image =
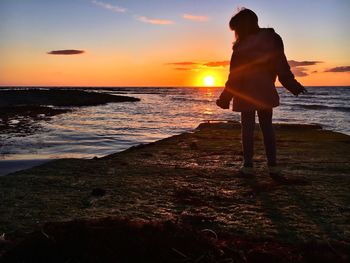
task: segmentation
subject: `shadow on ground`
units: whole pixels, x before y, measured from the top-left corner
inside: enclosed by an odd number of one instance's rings
[[[313,126],[283,125],[276,127],[280,162],[284,170],[285,180],[277,181],[268,176],[260,132],[256,133],[255,177],[240,177],[238,171],[242,158],[239,125],[234,123],[224,124],[203,124],[194,133],[186,133],[146,145],[131,148],[126,151],[98,159],[86,160],[71,159],[54,161],[35,168],[0,178],[0,231],[5,234],[2,242],[28,238],[25,234],[42,228],[47,222],[86,219],[88,223],[51,223],[52,233],[63,231],[62,242],[70,242],[68,232],[73,231],[72,235],[84,237],[91,234],[87,229],[85,234],[78,234],[80,224],[83,229],[93,219],[110,217],[130,219],[147,223],[171,221],[175,228],[189,227],[197,233],[205,229],[215,232],[219,240],[209,252],[215,254],[221,243],[242,244],[245,258],[250,250],[261,258],[266,254],[278,253],[277,259],[269,262],[278,262],[289,253],[291,261],[294,249],[301,255],[300,262],[321,262],[335,257],[339,262],[349,256],[350,226],[348,219],[350,215],[350,195],[348,188],[350,181],[349,136],[333,132],[320,130]],[[219,256],[216,261],[196,261],[201,262],[241,262],[237,261],[227,261]],[[222,247],[228,258],[236,258],[235,254],[230,254]],[[198,259],[202,252],[197,252],[190,260]],[[122,236],[125,242],[129,242],[131,238]],[[247,262],[260,262],[250,258]],[[101,232],[106,227],[102,221]],[[266,251],[259,256],[261,250]]]

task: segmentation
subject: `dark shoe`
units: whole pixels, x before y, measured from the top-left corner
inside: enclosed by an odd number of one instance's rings
[[[244,165],[240,168],[239,172],[240,174],[245,175],[251,176],[255,174],[254,168],[251,166],[244,166]]]
[[[282,171],[281,167],[277,166],[268,166],[269,174],[273,180],[281,182],[283,182],[287,179],[284,177],[283,178]]]

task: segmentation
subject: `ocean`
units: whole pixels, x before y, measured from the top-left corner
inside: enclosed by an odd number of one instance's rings
[[[112,94],[133,96],[141,99],[141,102],[111,103],[102,106],[74,107],[72,112],[64,113],[36,123],[39,128],[32,134],[19,134],[15,132],[11,134],[0,134],[0,175],[1,173],[1,165],[11,166],[20,166],[19,160],[31,161],[64,158],[86,158],[99,157],[124,150],[141,143],[148,143],[177,134],[194,130],[203,120],[240,120],[239,113],[235,113],[230,110],[222,110],[214,104],[223,88],[177,88],[173,87],[165,88],[140,87],[130,88],[96,88],[92,87],[85,89]],[[304,123],[319,124],[325,129],[340,132],[350,135],[350,87],[307,87],[309,93],[295,97],[284,88],[278,88],[282,104],[274,110],[274,123]]]

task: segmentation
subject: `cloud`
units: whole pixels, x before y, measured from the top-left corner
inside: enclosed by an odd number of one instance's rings
[[[310,75],[306,72],[307,70],[307,69],[303,67],[292,67],[291,70],[296,77],[304,77]]]
[[[114,5],[107,3],[106,3],[99,1],[93,0],[90,2],[98,6],[109,10],[117,13],[123,13],[127,11],[127,10],[128,9],[124,8]]]
[[[175,62],[167,63],[164,65],[175,66],[174,69],[176,70],[180,70],[184,71],[187,70],[198,71],[204,68],[222,68],[230,65],[230,61],[217,61],[203,62],[183,61],[181,62]]]
[[[144,16],[138,15],[134,15],[134,18],[139,21],[145,23],[156,25],[168,25],[175,24],[175,22],[171,20],[165,19],[161,19],[151,18]],[[91,0],[91,4],[92,3],[98,6],[112,11],[116,13],[124,13],[128,11],[128,9],[115,5],[96,0]],[[134,12],[130,12],[131,14]]]
[[[216,61],[212,62],[208,62],[202,65],[209,67],[225,67],[230,65],[230,61]]]
[[[323,62],[321,61],[301,61],[289,60],[288,62],[290,66],[290,67],[294,68],[292,67],[307,66],[315,65],[321,63]]]
[[[55,50],[48,52],[47,53],[47,54],[54,55],[76,55],[81,54],[86,52],[83,50],[79,50],[69,49],[67,50]]]
[[[174,70],[183,71],[192,71],[192,69],[190,68],[184,68],[176,67],[178,68],[174,68]]]
[[[222,60],[224,61],[216,61],[202,62],[188,61],[176,62],[168,63],[165,65],[175,66],[174,70],[186,71],[187,70],[198,71],[202,69],[209,68],[222,68],[226,67],[230,65],[230,61],[226,60]],[[310,66],[315,65],[319,63],[322,63],[322,61],[300,61],[290,60],[288,62],[294,75],[298,77],[304,77],[309,75],[308,68],[306,67]],[[315,71],[310,72],[315,74]],[[349,67],[348,66],[348,71],[350,71]]]
[[[183,61],[185,62],[176,62],[166,63],[166,65],[182,66],[189,66],[196,65],[199,63],[193,62]]]
[[[350,66],[338,66],[340,67],[336,67],[325,70],[325,72],[350,72]]]
[[[289,60],[288,63],[289,64],[294,75],[298,77],[304,77],[309,75],[308,71],[309,70],[305,67],[315,65],[320,63],[324,63],[321,61],[301,61]],[[315,73],[315,71],[314,71],[310,73]]]
[[[157,25],[169,25],[174,24],[174,21],[170,20],[160,19],[149,18],[145,16],[136,16],[136,19],[141,22],[146,23]]]
[[[209,20],[209,17],[205,16],[200,16],[186,13],[185,15],[184,13],[182,17],[187,20],[197,21],[198,22],[205,22]]]

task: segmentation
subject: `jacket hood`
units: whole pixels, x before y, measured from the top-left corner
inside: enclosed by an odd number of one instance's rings
[[[264,51],[262,52],[271,51],[274,47],[275,40],[277,35],[275,32],[273,28],[261,28],[258,33],[251,35],[248,37],[243,41],[234,46],[234,51],[239,52],[251,52]]]

